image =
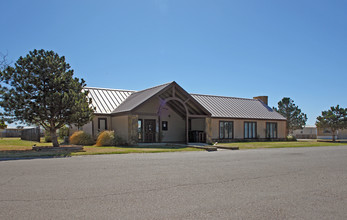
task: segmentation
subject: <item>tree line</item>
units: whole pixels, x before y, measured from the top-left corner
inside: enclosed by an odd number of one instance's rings
[[[325,111],[322,111],[321,116],[316,117],[316,122],[315,124],[317,128],[328,129],[332,132],[333,141],[335,141],[336,132],[340,129],[347,129],[347,108],[341,108],[338,104],[337,106],[333,106],[329,109]],[[276,111],[287,119],[287,130],[288,134],[293,132],[296,129],[302,129],[306,124],[307,119],[307,115],[303,113],[299,107],[295,105],[294,101],[290,97],[285,97],[280,101],[278,103],[278,107],[273,109]]]

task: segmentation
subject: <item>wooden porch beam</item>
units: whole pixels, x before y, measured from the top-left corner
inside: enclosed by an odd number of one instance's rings
[[[210,116],[206,115],[193,115],[189,114],[188,116],[191,118],[206,118]]]
[[[181,116],[183,120],[185,117],[185,113],[182,113],[182,109],[181,111],[177,106],[176,104],[176,106],[172,103],[170,102],[166,104],[175,112],[180,116]]]
[[[189,125],[188,114],[186,116],[186,144],[190,143],[189,142],[189,127],[188,129]]]
[[[161,133],[161,119],[159,114],[158,117],[158,142],[161,143],[162,142]]]
[[[155,113],[151,113],[139,112],[134,112],[134,114],[144,116],[156,116],[159,115]]]

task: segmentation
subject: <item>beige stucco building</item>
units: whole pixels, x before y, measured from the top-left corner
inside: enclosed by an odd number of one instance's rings
[[[301,129],[298,129],[294,130],[292,134],[298,139],[316,139],[317,137],[317,127],[315,126],[305,126]]]
[[[143,142],[151,143],[156,142],[201,142],[205,143],[220,142],[229,142],[243,140],[278,140],[285,139],[286,135],[286,119],[267,105],[267,97],[263,96],[250,99],[196,94],[189,94],[180,86],[175,81],[140,91],[121,90],[96,88],[84,88],[89,92],[89,96],[92,100],[92,104],[95,109],[95,116],[93,121],[83,127],[83,130],[91,134],[96,138],[99,132],[106,130],[114,130],[117,136],[121,138],[126,142],[131,145]]]
[[[317,138],[320,139],[332,139],[333,135],[330,129],[326,128],[317,128]],[[336,140],[343,139],[347,139],[347,129],[338,129],[335,133],[335,138]]]

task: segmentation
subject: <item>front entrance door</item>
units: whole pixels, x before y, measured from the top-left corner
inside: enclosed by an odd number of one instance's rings
[[[150,119],[145,119],[144,122],[144,142],[150,143],[154,143],[156,138],[155,139],[156,133],[156,120]]]

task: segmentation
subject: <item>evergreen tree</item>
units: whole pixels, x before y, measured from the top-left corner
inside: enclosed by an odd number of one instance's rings
[[[306,123],[307,119],[307,115],[303,113],[302,113],[300,108],[294,104],[294,102],[291,98],[287,97],[285,97],[279,102],[278,103],[278,108],[274,108],[274,110],[275,110],[287,119],[287,134],[293,132],[293,130],[298,129],[302,129],[303,127]]]
[[[0,129],[6,129],[7,128],[7,124],[6,126],[4,119],[0,119]]]
[[[84,80],[72,76],[74,72],[66,62],[64,56],[61,57],[53,51],[35,50],[30,52],[24,57],[20,57],[14,65],[14,67],[10,66],[1,71],[0,77],[1,83],[6,86],[1,87],[0,105],[4,110],[3,114],[6,120],[11,122],[18,121],[28,124],[40,125],[51,134],[53,144],[54,148],[59,146],[56,131],[65,125],[77,123],[81,125],[88,123],[92,118],[93,110],[90,106],[91,100],[87,99],[87,92],[82,92],[82,88],[86,85]]]
[[[340,129],[346,129],[347,127],[347,108],[341,108],[338,104],[336,107],[332,107],[327,111],[322,111],[322,115],[317,117],[316,126],[319,128],[327,128],[331,130],[332,134],[332,140],[335,141],[335,139],[336,131]]]

